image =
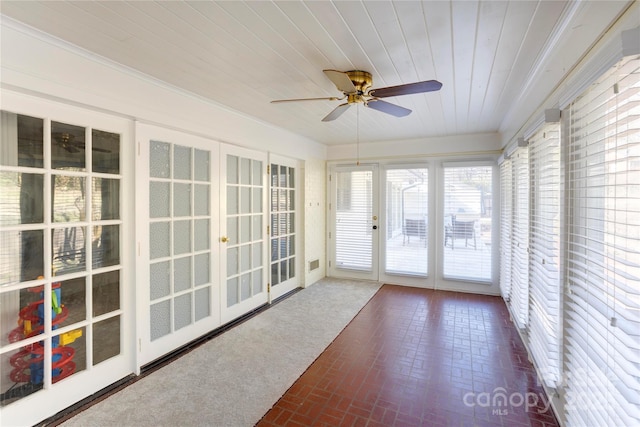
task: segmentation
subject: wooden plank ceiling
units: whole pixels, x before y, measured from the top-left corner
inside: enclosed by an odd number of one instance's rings
[[[458,134],[501,132],[507,120],[525,120],[630,2],[626,1],[577,2],[573,1],[241,1],[2,1],[2,14],[123,65],[256,118],[329,145],[354,143],[358,118],[360,142],[409,139]],[[373,88],[377,88],[433,79],[444,83],[441,91],[385,99],[414,111],[410,116],[398,118],[367,108],[352,108],[332,123],[321,121],[340,101],[323,101],[271,104],[274,99],[337,96],[341,95],[321,70],[366,70],[373,75]]]

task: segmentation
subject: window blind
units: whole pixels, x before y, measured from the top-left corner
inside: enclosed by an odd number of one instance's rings
[[[500,249],[501,256],[500,273],[500,288],[502,296],[505,300],[509,299],[511,288],[511,266],[512,220],[513,216],[512,207],[512,190],[513,186],[512,177],[512,169],[511,160],[505,159],[500,165]]]
[[[530,211],[529,298],[529,309],[528,342],[530,352],[546,385],[553,388],[557,387],[560,375],[561,318],[560,303],[561,288],[560,281],[560,200],[561,194],[560,123],[546,123],[529,139],[530,182],[531,202]]]
[[[640,421],[640,82],[640,61],[637,57],[624,59],[595,83],[569,106],[566,117],[569,135],[567,154],[568,229],[565,279],[568,289],[565,299],[565,336],[564,347],[566,387],[563,397],[568,426],[601,425],[638,425]]]
[[[511,313],[518,327],[522,329],[526,327],[528,319],[528,265],[529,221],[529,164],[528,147],[519,147],[511,157],[512,168],[513,194],[511,260],[511,284],[509,298],[509,305],[511,309]]]

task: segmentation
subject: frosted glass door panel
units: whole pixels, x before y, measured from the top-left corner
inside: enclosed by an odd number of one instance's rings
[[[150,140],[149,145],[149,255],[150,261],[149,272],[150,308],[149,314],[150,340],[154,341],[175,335],[185,341],[196,323],[211,316],[211,301],[199,301],[198,297],[209,297],[211,293],[211,253],[210,234],[212,221],[210,204],[212,199],[210,166],[211,152],[185,144]]]
[[[224,282],[222,316],[223,322],[233,319],[267,302],[267,284],[264,279],[265,262],[262,258],[264,251],[255,249],[265,244],[264,204],[265,192],[263,175],[266,170],[266,156],[261,153],[230,146],[223,146],[220,159],[221,177],[225,180],[220,198],[227,202],[222,210],[224,214],[220,239],[222,256],[221,265],[226,268],[221,278]]]
[[[140,317],[146,320],[140,326],[140,348],[138,360],[143,365],[170,353],[220,326],[221,319],[220,256],[218,241],[221,209],[226,209],[226,204],[220,197],[219,143],[208,139],[156,126],[138,123],[135,134],[140,141],[140,171],[137,186],[137,209],[143,212],[148,208],[148,216],[138,219],[138,229],[149,229],[148,233],[140,233],[141,249],[138,278],[137,297],[148,304]]]

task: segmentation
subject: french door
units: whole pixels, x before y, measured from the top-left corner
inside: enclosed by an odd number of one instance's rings
[[[138,123],[139,158],[137,211],[148,215],[138,215],[139,242],[138,253],[138,298],[144,303],[138,317],[139,365],[144,365],[267,302],[267,221],[266,210],[267,154],[223,144],[184,133]]]
[[[300,286],[300,275],[299,260],[297,247],[300,240],[297,233],[300,218],[297,216],[299,200],[297,193],[299,179],[295,160],[273,155],[270,155],[270,164],[268,169],[270,189],[270,223],[268,228],[270,241],[270,275],[269,279],[270,291],[270,301],[287,293]]]
[[[374,280],[418,286],[426,286],[433,280],[429,276],[429,267],[433,264],[429,255],[430,237],[434,235],[433,230],[434,221],[428,219],[433,216],[433,207],[429,202],[429,194],[433,192],[428,169],[425,165],[383,165],[379,170],[378,165],[343,166],[339,165],[330,168],[329,176],[330,212],[329,259],[329,272],[330,276]]]
[[[267,204],[266,184],[267,154],[237,147],[223,145],[221,149],[220,174],[222,181],[220,195],[221,213],[222,217],[219,241],[222,245],[221,252],[221,290],[222,322],[225,323],[267,302],[268,298],[267,279],[265,272],[267,256],[267,218],[265,213]]]
[[[83,110],[49,101],[36,100],[3,91],[3,109],[0,114],[0,424],[5,425],[33,425],[133,372],[133,267],[132,259],[133,245],[126,238],[133,230],[132,190],[133,158],[131,123],[126,120]]]
[[[345,166],[339,165],[331,168],[329,175],[330,183],[330,222],[331,226],[330,235],[329,268],[330,275],[336,277],[344,277],[368,280],[378,280],[378,258],[379,224],[377,208],[378,204],[377,195],[378,170],[377,165],[351,165]]]
[[[219,144],[206,139],[154,126],[138,124],[136,128],[138,143],[138,180],[137,203],[139,240],[138,247],[138,307],[139,365],[143,365],[218,327],[221,323],[219,274],[219,249],[217,241],[211,237],[219,233],[219,213],[217,199],[219,189],[218,180]]]

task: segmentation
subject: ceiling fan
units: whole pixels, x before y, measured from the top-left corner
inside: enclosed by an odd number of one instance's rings
[[[430,80],[382,88],[372,89],[372,76],[369,72],[356,70],[344,72],[335,70],[322,70],[325,74],[344,95],[340,97],[303,98],[276,100],[270,102],[274,103],[321,100],[328,100],[333,101],[346,99],[347,102],[340,104],[321,120],[326,122],[334,120],[344,113],[351,105],[361,103],[370,108],[398,117],[402,117],[411,114],[411,110],[379,99],[389,97],[436,91],[440,90],[443,84],[438,81]]]
[[[52,137],[54,144],[61,148],[70,153],[77,153],[85,149],[85,143],[81,141],[74,141],[76,135],[66,132],[53,132]],[[111,151],[93,146],[92,150],[99,152],[110,153]]]

